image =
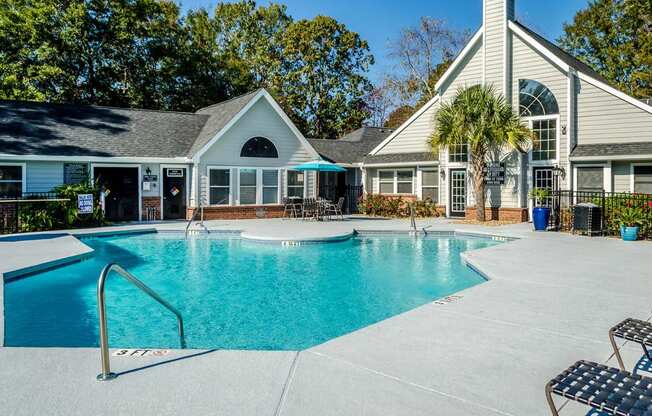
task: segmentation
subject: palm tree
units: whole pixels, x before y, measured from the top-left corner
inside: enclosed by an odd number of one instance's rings
[[[473,183],[473,188],[476,204],[477,221],[485,221],[485,172],[488,162],[495,155],[506,149],[510,150],[515,149],[524,153],[526,148],[533,136],[532,132],[512,109],[503,96],[496,93],[492,86],[473,85],[469,87],[461,88],[451,102],[442,104],[435,117],[435,129],[430,139],[430,145],[433,152],[438,152],[440,148],[449,148],[459,145],[468,144],[470,173]]]

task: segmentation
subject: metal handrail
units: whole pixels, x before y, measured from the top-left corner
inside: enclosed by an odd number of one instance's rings
[[[192,223],[195,219],[197,215],[200,210],[196,209],[195,209],[191,218],[188,222],[185,231],[185,236],[187,237],[189,229]]]
[[[183,319],[180,312],[149,287],[130,273],[116,263],[110,263],[105,266],[102,271],[98,280],[97,289],[98,310],[100,338],[101,361],[102,373],[97,376],[97,380],[102,381],[112,380],[118,376],[110,371],[110,363],[108,345],[105,299],[105,283],[108,276],[111,271],[115,271],[126,280],[134,285],[170,311],[176,316],[178,324],[178,330],[181,348],[186,348],[184,333]]]

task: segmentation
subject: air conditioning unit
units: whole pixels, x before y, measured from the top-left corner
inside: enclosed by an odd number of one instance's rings
[[[573,206],[573,233],[577,232],[591,236],[596,235],[602,235],[603,231],[602,216],[601,207],[592,203],[581,203]]]

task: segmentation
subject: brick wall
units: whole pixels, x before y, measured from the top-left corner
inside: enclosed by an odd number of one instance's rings
[[[397,199],[401,198],[405,201],[414,201],[418,200],[416,195],[408,194],[382,194],[382,196],[387,198],[390,199]]]
[[[518,222],[524,222],[528,221],[528,212],[526,208],[497,208],[487,207],[485,210],[485,215],[487,220],[513,221]],[[465,217],[472,220],[476,219],[476,207],[467,207]]]
[[[142,220],[148,220],[147,214],[148,208],[156,209],[155,210],[154,220],[161,220],[161,201],[160,197],[142,197]]]
[[[266,205],[262,206],[256,205],[250,206],[230,206],[208,207],[204,207],[204,220],[233,219],[244,219],[267,218],[279,218],[283,216],[284,208],[282,205]],[[187,208],[187,219],[190,219],[197,208]],[[263,215],[258,217],[257,212]]]

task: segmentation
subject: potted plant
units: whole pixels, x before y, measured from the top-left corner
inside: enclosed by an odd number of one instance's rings
[[[543,188],[534,188],[529,192],[530,196],[534,201],[533,216],[532,214],[534,229],[537,231],[545,231],[548,225],[550,216],[550,208],[543,205],[544,201],[548,198],[550,193],[547,189]]]
[[[642,210],[638,207],[625,207],[620,211],[618,221],[619,219],[621,237],[623,241],[636,241],[638,237],[639,227],[644,219]]]

